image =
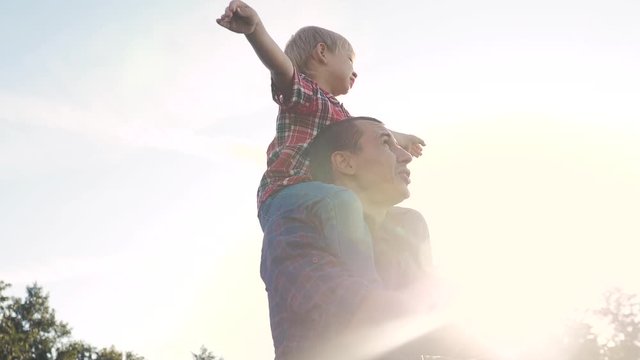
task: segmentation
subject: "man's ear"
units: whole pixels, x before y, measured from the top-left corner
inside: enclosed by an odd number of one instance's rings
[[[356,171],[355,164],[351,153],[347,151],[335,151],[331,156],[331,161],[334,172],[344,175],[354,175]]]
[[[325,43],[318,43],[315,47],[312,53],[312,58],[316,61],[323,64],[326,64],[327,60],[327,55],[328,49]]]

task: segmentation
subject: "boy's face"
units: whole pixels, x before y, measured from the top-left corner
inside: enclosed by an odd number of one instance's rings
[[[327,53],[327,62],[329,79],[328,80],[331,93],[336,96],[346,94],[353,85],[357,76],[353,69],[353,61],[355,56],[352,52],[342,49],[338,49],[333,53],[329,51]]]

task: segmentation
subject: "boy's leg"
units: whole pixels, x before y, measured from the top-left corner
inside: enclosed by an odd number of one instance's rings
[[[324,234],[325,244],[320,244],[336,255],[353,274],[364,279],[378,281],[378,276],[376,271],[371,236],[367,225],[364,220],[362,206],[357,196],[351,191],[343,187],[312,181],[288,186],[269,199],[260,209],[259,218],[263,231],[277,218],[285,215],[299,214],[295,216],[305,217],[304,221],[312,221],[317,223],[320,231]],[[269,239],[264,238],[263,246],[269,246]]]
[[[317,209],[318,216],[322,218],[325,234],[335,248],[338,255],[353,273],[365,279],[378,281],[379,277],[376,269],[372,238],[368,225],[365,221],[362,205],[356,194],[350,190],[343,187],[319,183],[329,191],[322,206]]]

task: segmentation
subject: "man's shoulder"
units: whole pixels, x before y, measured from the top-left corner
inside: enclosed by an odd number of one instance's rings
[[[426,220],[420,212],[414,209],[394,206],[389,211],[385,219],[385,225],[394,228],[401,230],[405,234],[405,238],[410,241],[420,243],[429,242],[429,232]]]

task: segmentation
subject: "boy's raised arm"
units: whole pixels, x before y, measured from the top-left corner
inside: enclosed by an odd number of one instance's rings
[[[392,134],[396,140],[399,145],[413,156],[418,157],[422,155],[422,148],[425,144],[424,140],[414,135],[397,132],[390,130]]]
[[[294,70],[292,62],[290,60],[271,37],[266,30],[260,18],[255,10],[243,2],[238,0],[232,0],[224,13],[220,18],[216,20],[218,24],[234,32],[244,34],[259,58],[262,62],[271,72],[271,76],[276,86],[280,89],[285,91],[291,88],[292,84]]]

